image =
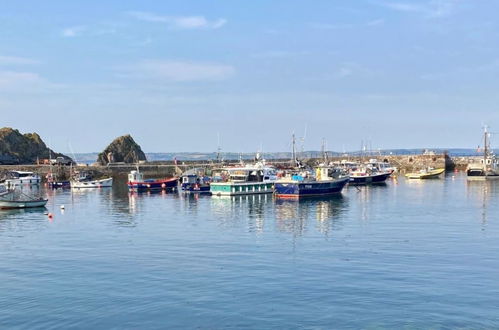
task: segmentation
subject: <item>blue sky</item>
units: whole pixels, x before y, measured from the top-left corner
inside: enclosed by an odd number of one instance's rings
[[[301,137],[306,129],[305,149],[319,149],[322,138],[327,139],[329,148],[337,151],[359,149],[362,140],[369,141],[374,148],[475,147],[480,143],[482,124],[487,124],[499,132],[499,22],[496,18],[499,2],[490,0],[439,0],[403,1],[375,0],[337,1],[332,0],[300,1],[124,1],[42,1],[2,2],[0,6],[0,111],[3,126],[12,126],[24,132],[37,131],[57,151],[68,152],[70,144],[75,152],[101,151],[115,136],[130,133],[145,151],[214,151],[219,131],[223,150],[249,152],[262,148],[266,151],[288,150],[291,132]]]

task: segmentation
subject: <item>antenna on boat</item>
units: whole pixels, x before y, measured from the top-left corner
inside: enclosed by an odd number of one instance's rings
[[[296,150],[296,141],[295,134],[293,131],[292,138],[292,160],[293,166],[296,166],[298,162],[297,163]]]
[[[217,148],[216,159],[217,163],[220,163],[221,159],[221,153],[220,138],[220,134],[221,133],[217,132]]]
[[[304,146],[307,134],[307,124],[305,124],[305,127],[303,137],[301,139],[301,149],[302,157],[306,157],[304,155],[305,150],[305,146]]]
[[[327,144],[327,142],[325,138],[322,139],[322,144],[321,148],[324,161],[325,166],[328,162]]]

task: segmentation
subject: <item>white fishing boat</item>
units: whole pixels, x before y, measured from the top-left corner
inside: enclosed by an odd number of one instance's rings
[[[376,159],[370,159],[368,163],[367,164],[368,167],[377,169],[379,173],[380,172],[386,172],[395,173],[397,170],[398,169],[387,161],[383,161],[383,162]]]
[[[39,185],[41,181],[41,177],[37,174],[33,172],[25,171],[10,171],[6,173],[5,184],[8,186],[31,185]]]
[[[490,147],[490,134],[487,130],[487,127],[485,127],[484,132],[484,153],[482,158],[477,162],[469,164],[466,171],[467,175],[467,179],[471,181],[475,181],[494,180],[499,179],[499,160],[498,160]]]
[[[71,180],[71,188],[99,188],[112,187],[113,182],[113,178],[94,179],[91,177],[86,173],[78,173],[76,177],[75,178]]]

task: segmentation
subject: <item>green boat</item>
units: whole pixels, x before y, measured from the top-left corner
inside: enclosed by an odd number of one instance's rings
[[[212,195],[219,196],[252,195],[253,194],[268,194],[273,193],[274,183],[277,178],[276,173],[276,169],[273,167],[265,165],[262,161],[255,164],[237,167],[227,167],[220,170],[218,174],[214,176],[215,181],[210,184],[210,191]]]

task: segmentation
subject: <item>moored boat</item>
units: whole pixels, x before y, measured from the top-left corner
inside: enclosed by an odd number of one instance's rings
[[[376,169],[364,167],[361,167],[357,169],[350,172],[350,179],[349,184],[353,185],[381,184],[386,182],[387,178],[391,176],[392,172],[377,171]]]
[[[130,191],[134,191],[139,192],[153,190],[176,190],[178,185],[178,178],[175,177],[162,179],[144,179],[143,173],[141,173],[138,169],[131,171],[128,175],[128,180],[127,184]]]
[[[181,179],[181,188],[183,192],[188,193],[210,193],[210,186],[211,178],[205,175],[203,170],[197,169],[192,169],[182,174]]]
[[[342,190],[349,181],[349,176],[344,173],[341,169],[325,165],[320,165],[316,170],[315,177],[312,173],[305,171],[288,175],[276,181],[274,190],[276,197],[283,198],[295,198],[333,195],[341,193]]]
[[[419,172],[409,173],[404,176],[409,179],[434,179],[438,178],[445,172],[445,168],[435,169],[431,168],[427,168],[420,171]]]
[[[56,175],[54,173],[50,172],[46,175],[46,178],[48,187],[53,189],[64,188],[69,188],[71,187],[71,183],[70,180],[58,180]]]
[[[11,200],[1,199],[0,197],[0,209],[11,209],[28,208],[43,207],[47,204],[48,200],[46,199],[41,198],[37,199],[15,200]]]
[[[498,160],[490,147],[490,134],[487,130],[487,126],[484,129],[484,148],[483,157],[477,162],[469,164],[466,171],[467,175],[467,180],[473,181],[477,181],[494,180],[499,179],[499,160]]]
[[[21,193],[19,196],[16,195],[14,190],[6,188],[5,185],[0,185],[0,209],[13,209],[28,208],[43,207],[47,204],[48,200],[43,198],[34,198],[27,195]]]
[[[41,181],[41,177],[36,173],[28,171],[10,171],[6,173],[5,183],[7,186],[30,185],[39,185]]]
[[[86,188],[101,188],[112,187],[113,182],[113,178],[94,179],[89,174],[84,172],[76,173],[76,176],[71,180],[70,184],[71,188],[77,188],[75,189]]]
[[[380,172],[389,172],[393,174],[397,171],[397,168],[391,164],[385,159],[385,161],[379,161],[376,159],[370,159],[368,163],[367,164],[368,167],[373,168]]]
[[[274,183],[277,178],[275,168],[267,165],[266,165],[264,161],[249,165],[244,165],[237,167],[228,167],[220,170],[220,182],[210,182],[210,191],[212,195],[221,196],[247,195],[273,193]]]

